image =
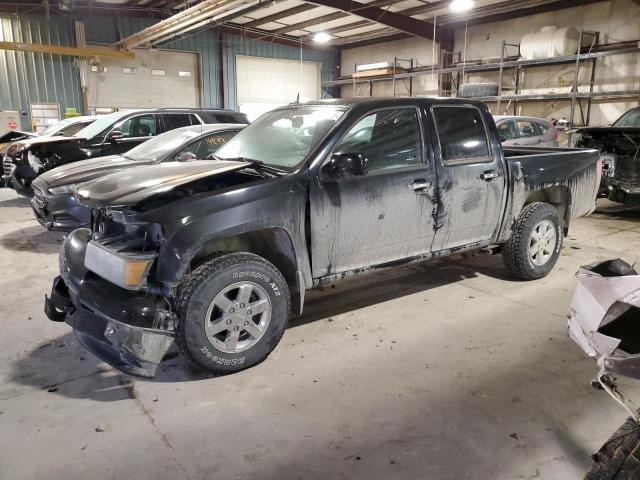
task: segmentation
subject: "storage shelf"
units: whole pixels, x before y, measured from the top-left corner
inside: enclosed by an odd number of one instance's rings
[[[337,80],[321,82],[323,87],[329,87],[343,85],[351,85],[354,83],[363,83],[404,79],[419,76],[444,74],[445,73],[494,71],[498,71],[502,68],[534,67],[567,64],[574,64],[581,61],[617,55],[632,54],[636,54],[640,53],[640,47],[634,47],[607,51],[594,52],[568,56],[549,58],[537,60],[514,60],[488,64],[478,65],[470,65],[450,67],[445,68],[437,67],[432,70],[428,67],[422,67],[421,70],[397,74],[364,79],[343,78]]]

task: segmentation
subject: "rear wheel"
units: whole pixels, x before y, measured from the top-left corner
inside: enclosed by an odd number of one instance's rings
[[[562,220],[557,209],[550,204],[539,202],[535,202],[524,207],[514,226],[511,238],[504,247],[503,256],[506,265],[510,272],[520,279],[529,280],[541,278],[547,275],[553,268],[558,259],[562,244],[563,238]]]
[[[183,354],[196,366],[217,373],[229,373],[247,368],[264,360],[281,339],[287,324],[290,305],[288,286],[281,274],[271,263],[256,255],[245,253],[225,255],[214,259],[199,267],[182,282],[178,297],[179,322],[176,331],[177,342]]]

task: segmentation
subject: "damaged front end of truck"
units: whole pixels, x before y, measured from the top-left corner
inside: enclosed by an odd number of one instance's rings
[[[234,172],[247,166],[245,162],[207,162],[184,165],[160,165],[136,169],[134,173],[110,175],[90,184],[82,185],[74,191],[78,202],[92,208],[91,228],[76,229],[66,237],[59,255],[60,274],[54,281],[51,294],[45,298],[45,312],[50,320],[69,323],[81,344],[103,361],[129,374],[146,377],[153,377],[160,362],[174,342],[174,329],[177,320],[176,309],[172,302],[176,285],[161,279],[158,270],[162,268],[162,258],[176,258],[167,241],[165,227],[148,216],[148,211],[188,197],[256,179],[255,175],[244,175]]]
[[[640,276],[632,266],[620,259],[615,259],[582,266],[576,274],[578,282],[571,304],[568,325],[569,337],[590,357],[595,358],[600,369],[593,383],[596,388],[603,389],[625,408],[634,420],[640,424],[640,417],[634,404],[619,391],[616,375],[640,380]]]

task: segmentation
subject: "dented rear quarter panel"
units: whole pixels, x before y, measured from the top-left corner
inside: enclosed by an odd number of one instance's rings
[[[520,148],[504,148],[510,193],[507,204],[505,219],[496,243],[502,243],[510,237],[513,223],[523,208],[531,199],[537,193],[547,189],[560,188],[568,194],[568,209],[565,217],[566,227],[571,219],[586,215],[593,211],[599,186],[599,174],[598,167],[599,151],[591,149],[546,148]]]

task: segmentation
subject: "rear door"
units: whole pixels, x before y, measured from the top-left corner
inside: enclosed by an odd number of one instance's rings
[[[501,148],[496,141],[491,141],[495,136],[495,130],[490,130],[480,110],[476,106],[456,105],[440,105],[431,107],[437,138],[437,150],[436,154],[439,170],[438,183],[440,194],[439,224],[434,242],[434,250],[453,248],[474,243],[490,242],[497,230],[502,216],[505,188],[505,174]]]

